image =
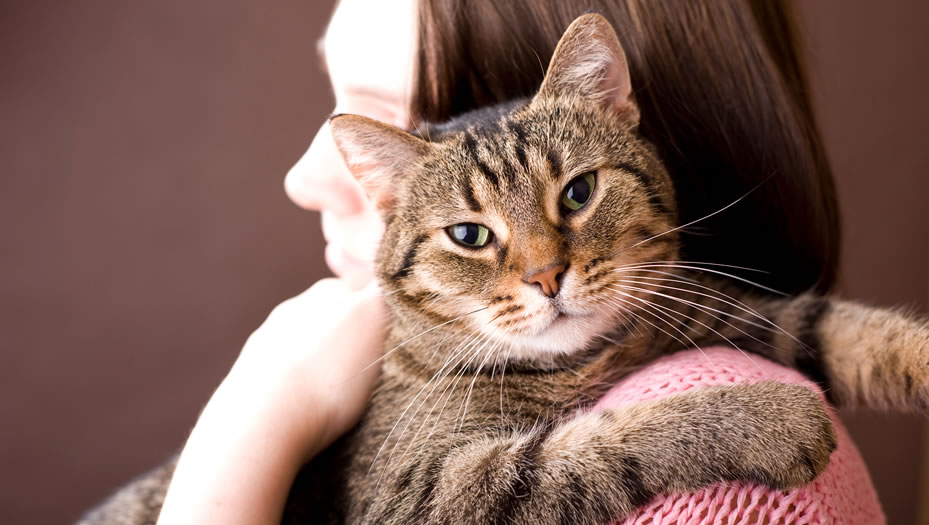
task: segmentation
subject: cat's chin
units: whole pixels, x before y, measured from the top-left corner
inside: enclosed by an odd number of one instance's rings
[[[535,334],[522,334],[509,337],[511,343],[515,348],[511,355],[515,358],[529,360],[556,355],[567,355],[586,349],[597,335],[606,332],[613,321],[607,318],[601,319],[591,316],[560,314],[547,325]]]

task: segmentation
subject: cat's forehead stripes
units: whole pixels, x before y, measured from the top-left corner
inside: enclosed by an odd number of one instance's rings
[[[540,211],[555,223],[560,221],[560,210],[556,201],[552,201],[552,192],[563,188],[551,186],[579,169],[576,159],[590,158],[597,146],[592,144],[598,134],[583,131],[592,124],[573,112],[562,108],[558,119],[550,119],[548,113],[524,106],[506,115],[501,115],[483,122],[473,123],[457,131],[458,139],[451,143],[458,153],[455,161],[438,163],[443,173],[457,173],[451,186],[460,196],[457,200],[459,206],[480,214],[490,210],[504,213],[507,221],[530,222],[537,219]],[[581,144],[573,148],[566,148],[565,144]]]
[[[501,184],[507,184],[512,189],[524,189],[534,182],[531,172],[529,153],[530,143],[530,136],[523,124],[516,119],[501,117],[496,120],[475,125],[462,131],[462,144],[468,160],[476,167],[478,172],[493,185],[494,189],[499,189]]]
[[[495,187],[499,187],[499,178],[496,173],[492,170],[480,156],[478,150],[478,145],[473,133],[469,130],[465,130],[463,143],[465,150],[474,164],[484,177]]]
[[[548,163],[551,176],[556,180],[561,178],[562,174],[562,162],[560,153],[553,149],[551,149],[546,154],[546,159]]]
[[[511,119],[507,121],[507,128],[512,132],[515,137],[514,151],[518,161],[524,172],[528,173],[530,169],[527,161],[525,147],[527,142],[526,131],[522,124],[514,120]]]
[[[518,187],[519,182],[519,176],[510,156],[506,154],[504,149],[505,143],[501,141],[502,142],[490,142],[497,145],[490,150],[497,160],[498,159],[501,164],[501,169],[505,179],[512,187]]]
[[[475,196],[474,189],[470,179],[467,177],[461,177],[458,184],[460,191],[463,196],[468,208],[472,211],[480,213],[483,209],[480,203]]]

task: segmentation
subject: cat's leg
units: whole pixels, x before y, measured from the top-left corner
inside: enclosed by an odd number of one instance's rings
[[[583,414],[550,429],[525,432],[497,438],[484,437],[409,463],[388,486],[382,487],[366,518],[366,523],[439,523],[460,524],[549,523],[600,524],[624,517],[660,493],[689,491],[720,481],[751,480],[776,488],[795,487],[809,482],[824,470],[836,442],[830,419],[819,396],[807,388],[771,382],[698,389],[680,395],[601,412]]]
[[[818,382],[833,402],[842,406],[865,406],[874,408],[929,412],[929,322],[896,310],[873,307],[814,294],[806,294],[789,298],[750,296],[743,293],[744,305],[772,322],[768,323],[733,305],[717,301],[714,307],[731,313],[730,322],[740,330],[716,321],[717,330],[726,333],[740,345],[799,370]],[[751,325],[734,319],[755,321]]]
[[[671,346],[729,344],[762,355],[787,366],[794,367],[820,383],[830,400],[838,405],[929,412],[929,323],[898,311],[872,307],[814,294],[805,294],[795,297],[763,296],[749,293],[732,282],[703,278],[699,284],[675,283],[673,289],[640,287],[642,291],[657,290],[656,302],[660,306],[652,306],[652,314],[662,314],[665,332],[656,331],[655,336]]]
[[[897,311],[871,307],[852,302],[807,295],[792,301],[775,316],[786,324],[798,325],[807,332],[802,344],[789,345],[792,341],[782,334],[776,338],[776,346],[792,349],[792,358],[799,368],[809,370],[812,377],[821,382],[832,400],[841,405],[928,412],[929,408],[929,324]]]

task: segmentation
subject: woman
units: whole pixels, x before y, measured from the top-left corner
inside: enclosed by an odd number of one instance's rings
[[[408,129],[423,121],[441,121],[465,111],[534,93],[560,34],[577,15],[595,9],[612,22],[625,47],[642,117],[642,131],[659,147],[676,182],[683,223],[704,217],[749,193],[740,204],[702,222],[682,237],[689,260],[724,263],[766,270],[765,284],[791,293],[810,288],[829,289],[837,269],[838,219],[830,174],[812,116],[785,5],[731,0],[706,4],[623,0],[597,2],[406,0],[391,2],[343,0],[336,10],[321,46],[337,102],[335,112],[359,113]],[[298,467],[354,424],[376,379],[376,361],[380,350],[385,316],[371,279],[371,259],[383,226],[337,153],[326,125],[322,126],[305,155],[286,176],[286,191],[297,204],[322,213],[327,263],[340,280],[326,279],[278,307],[247,342],[238,361],[205,408],[177,464],[159,523],[252,523],[277,521]]]

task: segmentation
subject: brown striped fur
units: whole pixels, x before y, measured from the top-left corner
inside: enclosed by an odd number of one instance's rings
[[[305,468],[291,494],[284,523],[474,523],[604,523],[623,517],[658,493],[690,490],[721,480],[753,480],[781,489],[808,483],[825,468],[836,440],[826,411],[817,395],[805,388],[775,383],[711,388],[596,414],[583,411],[623,374],[663,354],[693,346],[726,343],[798,368],[823,384],[832,400],[843,405],[925,410],[929,392],[929,329],[924,323],[899,314],[814,295],[786,297],[751,291],[745,283],[725,278],[725,267],[679,262],[674,190],[655,150],[637,134],[638,117],[621,48],[607,21],[596,15],[584,15],[567,29],[537,97],[410,134],[361,117],[337,116],[330,123],[345,159],[385,216],[387,227],[378,255],[377,273],[393,318],[381,380],[360,426]],[[559,206],[560,194],[575,176],[595,172],[596,185],[588,205],[571,213]],[[459,223],[481,223],[493,232],[492,242],[479,249],[458,246],[445,229]],[[554,297],[548,297],[529,277],[555,265],[564,265]],[[105,510],[87,523],[144,523],[133,519],[105,519]]]

